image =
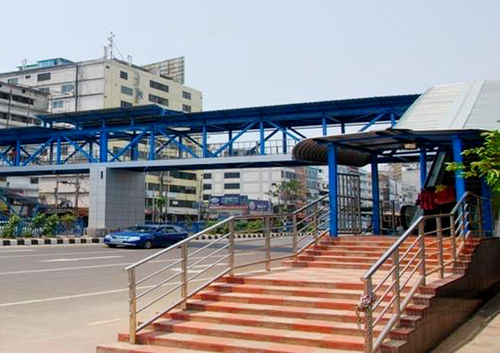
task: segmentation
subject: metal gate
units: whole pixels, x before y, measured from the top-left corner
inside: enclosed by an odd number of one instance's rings
[[[357,234],[361,233],[361,218],[360,183],[360,175],[338,173],[338,192],[337,207],[338,213],[337,217],[338,223],[338,232],[344,234]]]

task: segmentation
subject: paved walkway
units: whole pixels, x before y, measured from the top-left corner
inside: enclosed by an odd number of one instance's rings
[[[465,323],[447,339],[431,353],[447,353],[451,352],[464,353],[495,353],[500,352],[500,292],[479,310],[472,318]]]

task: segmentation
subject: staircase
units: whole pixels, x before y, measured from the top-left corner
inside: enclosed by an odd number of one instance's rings
[[[373,236],[355,236],[332,238],[325,236],[316,244],[310,246],[293,259],[284,261],[282,267],[269,271],[224,276],[187,300],[185,310],[174,309],[149,325],[136,336],[136,345],[129,344],[129,333],[119,334],[118,343],[98,346],[97,353],[126,352],[131,353],[214,352],[249,353],[315,353],[364,351],[365,347],[365,338],[359,329],[356,309],[366,286],[360,279],[397,239],[393,237]],[[388,335],[380,349],[390,351],[405,344],[405,339],[417,326],[435,292],[432,286],[421,286],[401,315],[400,324]],[[458,276],[466,270],[479,240],[467,239],[456,266],[448,266],[443,269],[449,276]],[[428,254],[425,265],[429,268],[437,266],[437,243],[434,237],[425,238],[425,247]],[[390,318],[390,312],[386,312],[372,330],[377,336]],[[400,246],[400,251],[408,251],[409,255],[418,250],[410,247],[416,238],[410,236]],[[391,267],[389,260],[377,272],[377,278],[386,276]],[[451,245],[443,245],[443,260],[452,258]],[[375,310],[380,313],[392,298],[390,292]],[[440,275],[436,272],[427,277],[427,283],[440,279]],[[413,284],[411,278],[401,292],[408,292]],[[403,260],[399,266],[407,266]]]

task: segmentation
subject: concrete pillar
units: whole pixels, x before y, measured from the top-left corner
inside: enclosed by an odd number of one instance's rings
[[[127,227],[136,224],[143,223],[145,219],[145,176],[143,172],[128,171],[109,168],[102,166],[91,166],[90,170],[89,211],[89,222],[88,231],[90,235],[101,235],[109,231]]]

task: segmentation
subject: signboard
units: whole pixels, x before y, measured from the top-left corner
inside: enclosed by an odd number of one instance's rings
[[[248,205],[250,212],[270,212],[271,208],[271,204],[270,201],[256,200],[249,200]]]
[[[231,195],[229,196],[214,196],[209,199],[209,206],[212,207],[228,207],[245,206],[248,202],[248,198],[247,196],[239,195]]]

